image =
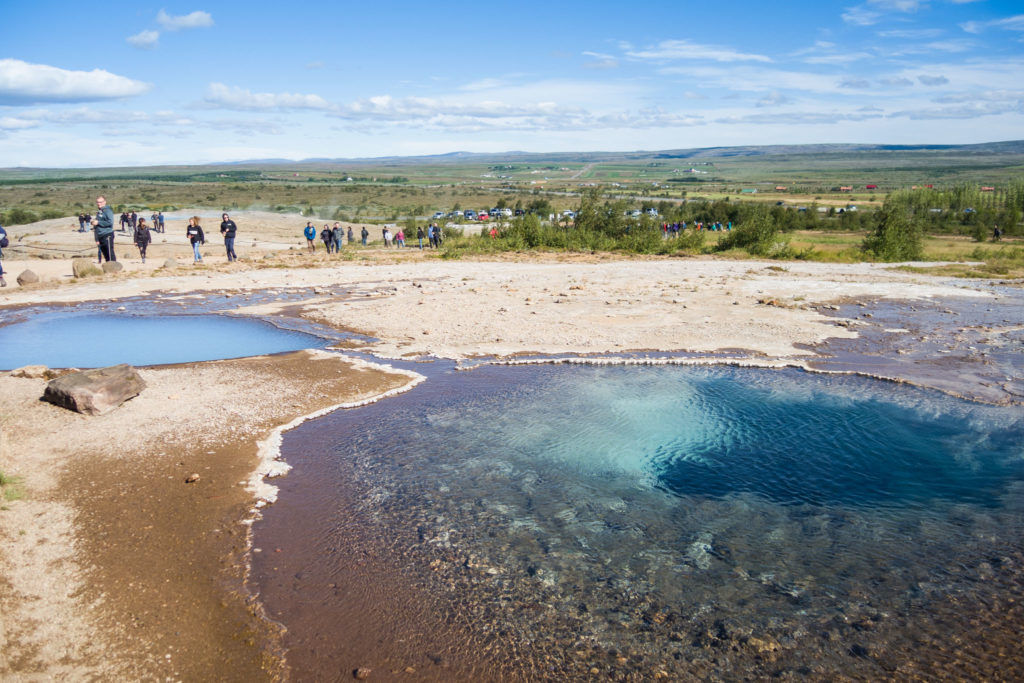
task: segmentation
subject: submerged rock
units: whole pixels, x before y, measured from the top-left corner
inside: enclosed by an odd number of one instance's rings
[[[111,411],[140,393],[145,387],[145,383],[133,366],[121,364],[112,367],[93,369],[76,372],[51,380],[44,391],[43,399],[56,405],[88,415],[101,415]]]

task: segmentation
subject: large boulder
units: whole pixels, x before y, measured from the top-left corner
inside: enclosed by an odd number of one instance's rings
[[[102,263],[102,269],[104,273],[115,273],[124,270],[124,266],[120,262],[114,261],[110,261]]]
[[[72,258],[72,268],[73,274],[76,279],[101,274],[100,268],[94,263],[91,258]]]
[[[27,269],[17,276],[17,283],[21,286],[38,283],[40,280],[39,276],[31,270]]]
[[[88,415],[100,415],[111,411],[126,401],[138,395],[145,387],[145,382],[132,366],[125,364],[115,366],[81,371],[59,377],[48,382],[42,399],[60,406]]]

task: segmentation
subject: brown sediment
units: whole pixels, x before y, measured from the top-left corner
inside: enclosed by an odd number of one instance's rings
[[[269,680],[281,677],[284,667],[274,626],[257,618],[258,605],[245,593],[244,578],[253,498],[249,478],[259,464],[258,445],[273,429],[298,417],[348,401],[362,401],[409,384],[409,374],[387,372],[319,351],[140,370],[148,389],[109,415],[87,418],[39,401],[44,380],[0,377],[5,433],[17,434],[17,444],[8,442],[2,460],[4,472],[23,477],[26,498],[2,512],[6,551],[1,558],[4,654],[0,656],[0,677],[37,675],[78,678],[181,679]]]

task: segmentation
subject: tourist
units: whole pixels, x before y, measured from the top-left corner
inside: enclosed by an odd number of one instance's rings
[[[129,221],[129,217],[126,211],[121,213],[120,220],[120,232],[126,232],[126,227]]]
[[[222,222],[220,226],[220,231],[224,239],[228,262],[232,262],[237,260],[237,256],[234,249],[234,245],[237,229],[235,222],[231,220],[228,213],[222,213]]]
[[[315,251],[316,230],[311,221],[308,221],[303,231],[304,236],[307,241],[307,245],[311,253]]]
[[[137,213],[133,210],[129,217],[129,225],[134,232],[138,219]]]
[[[350,225],[347,230],[347,238],[348,242],[351,246],[354,240],[354,236],[353,227]]]
[[[324,242],[327,253],[331,255],[333,248],[333,233],[329,225],[325,224],[320,234],[320,239]]]
[[[437,248],[441,248],[443,237],[441,226],[435,224],[434,229],[435,240]]]
[[[368,229],[364,225],[361,230],[361,242],[363,246],[366,246],[369,233]]]
[[[158,211],[157,216],[157,223],[153,226],[156,231],[160,233],[164,233],[165,229],[165,220],[162,211]]]
[[[107,204],[105,197],[99,196],[96,201],[97,205],[97,213],[91,222],[94,230],[94,238],[98,246],[100,259],[108,261],[116,261],[114,250],[114,215],[112,210]]]
[[[86,227],[86,222],[84,214],[79,214],[78,216],[79,228],[79,232],[85,232],[86,230],[85,225]]]
[[[491,229],[490,227],[489,235],[491,239],[496,239],[497,233],[496,227],[492,224]]]
[[[1001,239],[1002,232],[996,224],[993,229],[993,241],[1000,241]]]
[[[343,243],[344,231],[339,222],[335,222],[332,232],[334,250],[335,254],[340,253]]]
[[[422,226],[417,226],[417,236],[419,249],[422,250],[423,248],[423,241],[425,234]]]
[[[391,235],[388,228],[384,227],[382,230],[382,237],[385,247],[391,247]]]
[[[6,287],[7,284],[4,278],[4,273],[2,263],[2,249],[9,245],[9,242],[6,231],[1,225],[0,227],[0,287]]]
[[[146,263],[146,253],[147,247],[152,241],[149,228],[146,223],[144,218],[139,220],[138,225],[135,231],[134,242],[139,250],[142,263]]]
[[[395,236],[395,246],[398,247],[404,248],[405,244],[405,240],[404,229],[399,228]]]
[[[200,225],[200,219],[197,215],[188,219],[187,235],[193,248],[194,256],[194,263],[202,263],[202,256],[200,252],[200,246],[205,244],[205,237],[202,229]]]

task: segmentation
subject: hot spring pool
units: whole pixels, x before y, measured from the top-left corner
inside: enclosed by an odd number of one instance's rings
[[[284,455],[296,468],[279,482],[281,497],[255,528],[256,545],[276,552],[254,554],[254,580],[270,613],[286,625],[296,675],[323,676],[350,654],[346,644],[357,643],[368,662],[378,641],[380,658],[414,664],[426,677],[445,678],[439,660],[492,679],[576,679],[595,670],[614,679],[651,678],[661,670],[675,680],[777,676],[782,678],[1001,677],[1024,673],[1018,634],[1024,626],[1024,409],[978,405],[917,388],[853,377],[732,368],[529,366],[442,374],[403,396],[304,424],[285,436]],[[383,606],[398,589],[373,591],[390,573],[414,595],[376,613],[356,596],[369,593]]]
[[[124,313],[65,312],[49,312],[36,315],[25,321],[0,327],[0,369],[12,369],[31,364],[39,364],[59,368],[68,367],[87,368],[126,363],[139,366],[237,358],[326,346],[325,340],[310,334],[283,329],[257,319],[216,315],[136,315]]]

